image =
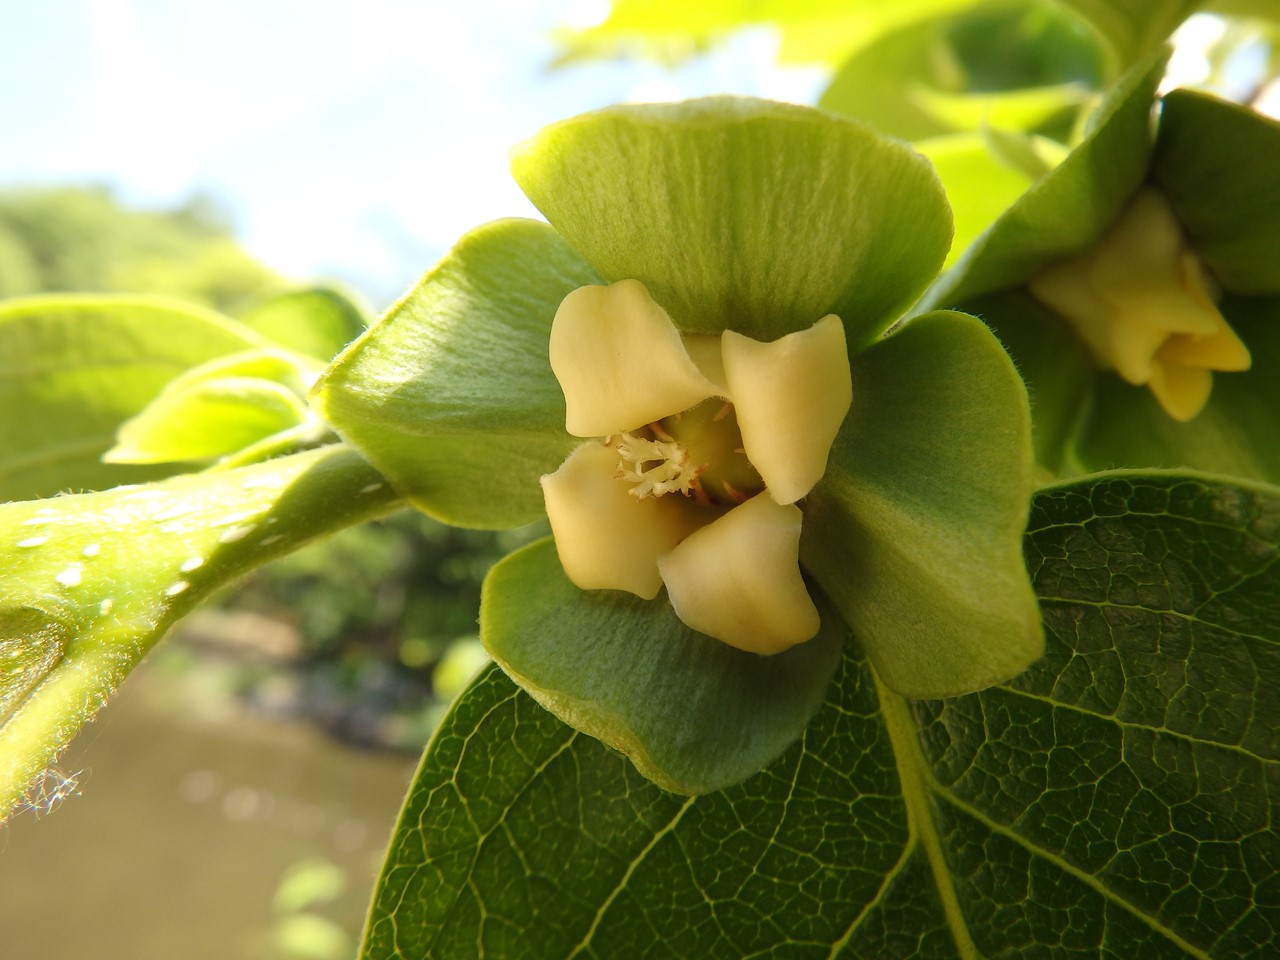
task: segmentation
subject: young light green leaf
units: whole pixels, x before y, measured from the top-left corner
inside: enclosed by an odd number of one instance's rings
[[[951,238],[951,220],[942,189],[929,165],[916,153],[861,126],[812,109],[749,99],[720,97],[673,104],[616,107],[553,124],[513,152],[513,174],[558,232],[607,280],[638,279],[681,329],[717,333],[727,328],[766,341],[809,326],[829,312],[841,316],[853,351],[875,339],[916,297],[940,267]]]
[[[317,438],[325,428],[309,413],[303,398],[318,372],[318,365],[299,355],[272,348],[247,351],[215,359],[194,367],[170,381],[141,412],[120,426],[115,446],[102,455],[105,463],[164,463],[182,461],[205,461],[239,452],[283,431],[299,432],[298,428],[310,422]]]
[[[303,355],[327,362],[366,329],[370,320],[368,309],[348,294],[331,286],[321,286],[282,294],[263,302],[239,317],[242,323],[278,344]]]
[[[176,374],[212,358],[266,345],[255,333],[215,313],[175,301],[102,296],[54,296],[9,300],[0,306],[0,409],[11,412],[0,419],[0,501],[48,496],[63,490],[93,489],[142,480],[171,470],[100,463],[99,457],[113,445],[119,424],[140,411]]]
[[[915,143],[914,147],[931,161],[944,186],[955,220],[955,237],[945,265],[950,266],[986,228],[1000,216],[1034,181],[1020,170],[1000,161],[988,147],[986,142],[979,134],[965,133],[931,138]]]
[[[681,622],[667,600],[647,601],[618,590],[582,591],[567,579],[550,538],[529,546],[497,564],[486,581],[481,610],[481,638],[492,657],[538,701],[577,728],[623,751],[648,778],[672,791],[687,794],[706,793],[740,781],[768,764],[798,738],[822,701],[840,657],[844,630],[840,617],[828,608],[820,635],[779,655],[761,658],[696,632]]]
[[[575,288],[601,280],[549,226],[533,221],[507,219],[470,231],[386,316],[341,354],[317,383],[313,397],[320,414],[376,465],[418,509],[458,526],[498,528],[525,524],[543,514],[539,477],[556,469],[578,441],[565,432],[565,400],[550,367],[548,350],[551,322],[562,299]]]
[[[849,650],[829,697],[801,740],[761,774],[730,790],[691,799],[662,792],[615,752],[557,722],[494,667],[477,680],[436,734],[402,812],[375,895],[362,960],[484,955],[517,958],[707,957],[950,958],[1052,956],[1236,960],[1280,951],[1280,916],[1271,893],[1279,850],[1280,702],[1273,694],[1280,677],[1280,492],[1191,476],[1119,474],[1046,491],[1037,499],[1026,549],[1050,631],[1047,657],[1014,681],[963,698],[911,704],[887,692],[855,648]]]
[[[116,446],[102,456],[106,463],[154,463],[206,461],[239,451],[268,437],[304,424],[309,411],[300,396],[277,383],[260,378],[242,377],[208,378],[165,391],[139,414],[121,426]]]
[[[1020,379],[1000,345],[980,321],[962,314],[936,313],[914,320],[852,361],[854,403],[832,450],[827,473],[807,499],[800,558],[846,619],[884,681],[895,691],[912,697],[949,696],[986,687],[1018,673],[1042,653],[1039,613],[1023,564],[1019,543],[1033,486],[1029,409]]]
[[[389,510],[397,499],[380,475],[350,449],[337,445],[236,470],[182,476],[146,485],[0,506],[0,819],[21,803],[26,788],[49,764],[170,625],[216,588],[313,538]]]

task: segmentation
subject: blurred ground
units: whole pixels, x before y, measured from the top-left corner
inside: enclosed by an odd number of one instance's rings
[[[6,960],[90,958],[104,960],[340,960],[353,956],[369,896],[400,801],[416,766],[416,756],[402,752],[368,752],[343,744],[310,721],[277,717],[236,693],[228,681],[249,663],[288,662],[293,642],[287,629],[266,621],[196,621],[193,636],[171,638],[137,670],[59,762],[60,772],[78,781],[78,792],[41,816],[29,810],[0,829],[0,956]],[[248,657],[236,655],[235,643],[249,645]]]

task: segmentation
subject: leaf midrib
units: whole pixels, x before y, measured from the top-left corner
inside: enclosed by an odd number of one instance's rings
[[[922,847],[937,887],[946,921],[961,960],[982,960],[970,934],[943,851],[941,839],[929,805],[928,795],[933,785],[917,736],[917,731],[906,700],[887,688],[869,664],[868,669],[874,679],[877,695],[897,766],[903,802],[907,810],[909,831],[908,850],[917,845]]]

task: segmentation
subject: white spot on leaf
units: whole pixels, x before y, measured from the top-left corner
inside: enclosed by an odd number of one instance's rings
[[[81,584],[83,568],[81,564],[77,563],[71,565],[58,574],[55,578],[56,582],[65,587],[73,587]]]

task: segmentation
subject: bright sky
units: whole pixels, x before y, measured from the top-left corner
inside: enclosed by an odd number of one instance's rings
[[[598,0],[484,0],[476,3],[404,0],[0,0],[0,131],[0,187],[31,182],[106,182],[133,203],[173,203],[201,188],[230,208],[246,246],[269,265],[298,278],[326,275],[348,279],[382,303],[405,288],[465,230],[492,218],[535,213],[507,173],[507,149],[549,122],[622,100],[693,96],[725,90],[804,100],[816,95],[816,77],[779,74],[772,66],[770,38],[758,34],[671,77],[655,66],[594,64],[547,72],[555,48],[549,34],[558,23],[602,14]]]

